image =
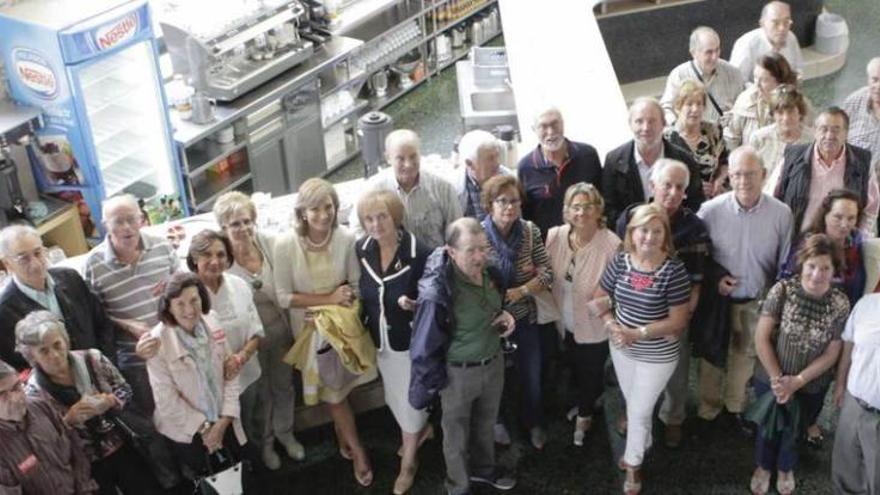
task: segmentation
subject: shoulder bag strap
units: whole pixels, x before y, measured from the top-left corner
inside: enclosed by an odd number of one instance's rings
[[[694,73],[700,82],[703,83],[705,92],[713,106],[719,115],[719,116],[723,116],[724,112],[719,104],[716,100],[707,86],[706,83],[694,64],[693,60],[691,60],[690,65]]]

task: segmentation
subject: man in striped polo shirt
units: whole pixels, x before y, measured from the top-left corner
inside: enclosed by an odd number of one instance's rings
[[[153,398],[144,361],[135,354],[135,347],[138,339],[158,323],[157,304],[162,282],[172,273],[178,270],[179,260],[172,246],[166,240],[140,231],[144,220],[136,199],[130,195],[114,196],[105,201],[102,210],[103,222],[107,232],[105,240],[90,252],[86,261],[85,278],[100,298],[110,316],[117,324],[116,343],[119,369],[133,389],[135,405],[147,414],[152,414],[154,407]]]

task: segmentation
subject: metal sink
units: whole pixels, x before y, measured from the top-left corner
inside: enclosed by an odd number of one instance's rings
[[[493,130],[497,125],[511,125],[517,128],[518,124],[513,90],[508,83],[502,81],[489,87],[484,83],[480,85],[475,84],[473,66],[471,60],[463,60],[456,63],[456,70],[460,112],[466,131],[477,129]]]
[[[471,106],[475,112],[484,112],[503,111],[516,112],[514,96],[512,91],[482,91],[473,93],[470,96]]]

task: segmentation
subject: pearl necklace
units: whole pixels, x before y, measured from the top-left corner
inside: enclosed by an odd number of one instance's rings
[[[318,243],[315,243],[311,241],[307,233],[303,238],[308,248],[312,250],[320,250],[327,246],[332,236],[332,229],[326,236],[324,240]]]

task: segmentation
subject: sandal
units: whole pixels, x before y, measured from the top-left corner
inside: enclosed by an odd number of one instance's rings
[[[642,485],[640,473],[640,468],[627,467],[627,472],[623,487],[623,493],[626,495],[637,495],[641,492]]]
[[[358,469],[359,462],[357,460],[353,460],[353,473],[357,483],[363,487],[369,487],[373,481],[373,473],[368,460],[367,460],[365,452],[361,451],[361,453],[365,467],[362,469]]]
[[[777,475],[776,489],[779,495],[790,495],[794,493],[796,486],[795,479],[792,471],[785,473],[780,471]],[[783,475],[787,475],[784,479]]]
[[[768,494],[771,475],[771,473],[760,468],[756,468],[750,481],[750,490],[753,495],[764,495]]]

